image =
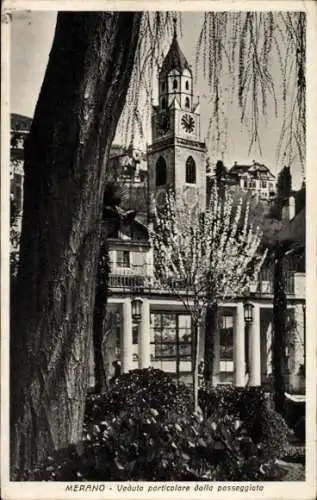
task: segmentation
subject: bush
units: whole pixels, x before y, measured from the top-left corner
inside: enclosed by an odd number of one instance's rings
[[[169,376],[159,370],[148,369],[133,371],[120,377],[107,395],[89,397],[87,401],[83,440],[79,445],[60,452],[36,469],[27,479],[59,481],[122,481],[126,480],[161,481],[213,481],[246,480],[276,480],[281,478],[281,472],[273,462],[274,456],[269,447],[272,440],[274,450],[280,450],[282,422],[268,410],[264,415],[264,422],[259,421],[263,412],[260,392],[247,389],[241,396],[241,391],[231,387],[215,388],[200,393],[200,401],[208,418],[193,413],[191,394],[185,386],[177,387]],[[247,416],[248,405],[252,418],[242,421],[239,414]]]
[[[221,386],[204,388],[199,390],[199,405],[205,418],[211,418],[217,420],[222,420],[227,415],[233,416],[239,418],[238,404],[241,390],[231,385],[225,385]]]
[[[246,422],[246,426],[250,435],[255,443],[257,444],[261,455],[264,459],[275,459],[284,455],[288,442],[289,429],[281,415],[273,410],[268,408],[263,408],[261,413],[257,414],[254,419],[250,419]]]
[[[242,421],[245,427],[247,434],[258,448],[259,454],[264,460],[273,460],[285,452],[285,448],[287,444],[289,431],[287,425],[281,415],[267,407],[264,393],[262,389],[258,387],[236,388],[232,386],[219,386],[200,391],[199,400],[205,418],[211,418],[217,423],[225,423],[227,418],[237,419]]]
[[[87,400],[86,409],[87,422],[102,421],[106,415],[118,415],[129,408],[137,408],[141,411],[151,408],[158,409],[163,416],[173,411],[181,415],[192,411],[193,407],[191,391],[185,386],[181,384],[177,387],[172,378],[164,372],[157,369],[149,368],[144,370],[139,369],[133,370],[128,373],[121,375],[115,382],[110,391],[106,394],[90,396]]]

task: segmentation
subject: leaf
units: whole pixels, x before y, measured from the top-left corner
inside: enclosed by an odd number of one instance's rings
[[[214,432],[217,428],[217,423],[216,422],[212,422],[211,424],[211,428]]]
[[[150,408],[150,411],[153,416],[156,417],[160,414],[159,413],[156,409],[152,408]]]
[[[125,470],[125,466],[120,463],[118,459],[119,458],[115,458],[114,462],[118,470]]]
[[[201,447],[207,448],[207,445],[204,439],[203,438],[199,438],[198,442]]]

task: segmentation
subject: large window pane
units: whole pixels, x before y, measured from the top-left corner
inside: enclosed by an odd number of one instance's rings
[[[225,372],[232,372],[233,368],[233,316],[223,315],[220,319],[220,371]]]
[[[178,364],[179,366],[179,371],[191,371],[191,344],[192,340],[191,335],[191,319],[189,315],[178,313],[162,312],[151,313],[151,362],[152,366],[170,372],[176,372]],[[186,364],[180,364],[182,360]]]

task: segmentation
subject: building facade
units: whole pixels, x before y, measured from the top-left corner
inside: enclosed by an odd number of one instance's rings
[[[229,175],[236,180],[237,185],[244,191],[247,191],[256,196],[259,200],[268,201],[274,200],[276,193],[276,177],[266,165],[265,165],[255,161],[250,165],[239,164],[236,162],[229,170]]]
[[[195,97],[194,80],[192,70],[180,48],[175,30],[171,45],[158,75],[158,104],[152,108],[152,142],[148,147],[145,157],[131,150],[128,154],[122,147],[113,147],[109,162],[109,172],[113,172],[113,181],[120,175],[120,184],[123,178],[136,202],[142,203],[135,218],[115,224],[108,238],[111,269],[108,287],[109,292],[104,330],[103,354],[108,381],[113,375],[112,361],[120,360],[123,373],[135,368],[155,367],[170,373],[175,379],[190,383],[192,379],[192,348],[191,319],[182,302],[156,283],[154,275],[155,264],[148,231],[149,215],[153,198],[158,208],[164,206],[167,191],[171,190],[178,196],[185,196],[187,204],[198,204],[203,211],[206,205],[206,146],[201,134],[199,102]],[[236,297],[233,301],[220,304],[219,327],[214,339],[214,351],[215,355],[213,380],[215,384],[254,385],[270,385],[272,369],[273,270],[265,267],[254,285],[250,299],[253,306],[251,322],[245,323],[244,297]],[[305,269],[289,266],[287,277],[288,324],[289,340],[286,354],[288,359],[288,392],[304,392],[303,368],[305,357],[304,348],[305,326]],[[241,188],[251,190],[261,198],[268,199],[275,197],[275,178],[266,166],[255,163],[249,166],[235,164],[230,171],[230,175]],[[29,129],[31,120],[13,127],[11,146],[12,172],[12,196],[18,205],[22,217],[23,183],[23,140]],[[204,359],[204,330],[200,329],[199,358]],[[91,385],[93,385],[93,355],[91,361]],[[140,306],[140,311],[135,311],[136,301]]]
[[[110,279],[110,295],[108,299],[108,316],[105,328],[107,332],[104,352],[109,380],[112,375],[111,366],[114,359],[120,360],[123,373],[136,368],[152,367],[161,369],[171,374],[175,379],[191,383],[192,364],[191,319],[180,300],[155,284],[153,253],[145,231],[143,244],[123,237],[111,240],[111,259],[113,263]],[[179,46],[175,32],[171,45],[158,75],[158,105],[152,108],[152,141],[147,151],[148,191],[149,205],[154,198],[158,209],[164,207],[167,190],[172,190],[176,196],[184,196],[188,204],[199,204],[202,211],[206,205],[206,147],[201,135],[199,106],[195,98],[192,71]],[[253,307],[252,321],[246,324],[243,297],[237,297],[234,301],[220,304],[219,327],[214,340],[214,382],[243,386],[247,384],[270,386],[272,375],[273,269],[266,267],[261,273],[258,282],[254,283],[251,300]],[[287,273],[287,287],[289,342],[286,355],[288,360],[287,387],[290,392],[302,392],[304,388],[302,369],[304,362],[305,272],[289,266]],[[261,199],[269,200],[275,196],[275,177],[266,166],[254,162],[251,166],[235,165],[229,172],[230,177],[244,190],[250,190]],[[199,358],[204,359],[204,332],[201,328]],[[142,309],[135,315],[134,306],[137,301]]]

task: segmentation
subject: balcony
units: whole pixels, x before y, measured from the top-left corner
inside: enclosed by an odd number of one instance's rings
[[[109,288],[113,291],[129,293],[142,293],[146,292],[167,293],[172,289],[185,292],[188,287],[185,287],[183,281],[179,279],[173,279],[173,283],[166,283],[166,287],[158,285],[152,273],[149,265],[132,266],[126,269],[115,268],[109,276]],[[305,298],[305,274],[289,271],[286,275],[286,294],[290,297]],[[260,274],[258,282],[254,285],[254,292],[257,297],[273,297],[274,288],[273,285],[273,274],[271,270],[263,270]]]
[[[274,291],[273,276],[273,271],[265,269],[261,271],[255,292],[259,296],[273,296]],[[292,296],[295,294],[295,272],[289,270],[286,274],[286,294]]]

